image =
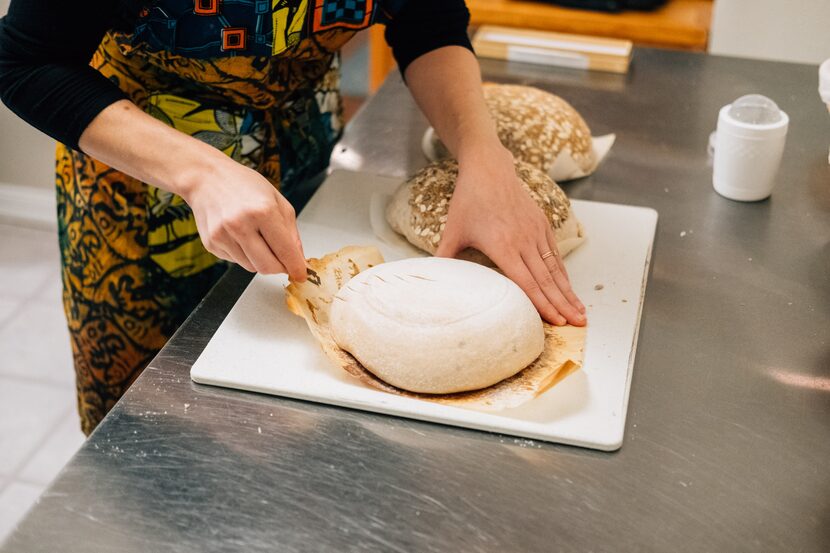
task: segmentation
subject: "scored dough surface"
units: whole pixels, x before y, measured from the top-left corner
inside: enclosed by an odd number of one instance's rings
[[[432,394],[444,394],[485,388],[516,374],[535,360],[544,348],[544,328],[538,313],[523,291],[506,277],[486,267],[465,261],[442,258],[414,258],[382,264],[358,274],[345,284],[336,295],[331,306],[331,331],[336,343],[351,354],[368,370],[387,383],[408,391]]]

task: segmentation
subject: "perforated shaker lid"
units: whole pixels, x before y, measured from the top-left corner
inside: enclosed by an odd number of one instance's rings
[[[781,111],[776,103],[772,100],[762,95],[756,94],[749,94],[741,97],[734,101],[728,111],[729,116],[735,120],[750,125],[768,125],[780,122],[783,116]]]
[[[822,63],[819,69],[819,92],[824,102],[830,105],[830,59],[829,59]]]

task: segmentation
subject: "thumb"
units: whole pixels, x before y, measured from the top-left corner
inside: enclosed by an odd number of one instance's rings
[[[298,235],[295,242],[296,243],[296,247],[299,249],[301,257],[304,259],[307,259],[303,249],[303,247],[301,239],[300,239]]]
[[[464,249],[464,245],[460,235],[454,231],[454,227],[446,226],[435,254],[436,257],[455,257],[460,251]]]

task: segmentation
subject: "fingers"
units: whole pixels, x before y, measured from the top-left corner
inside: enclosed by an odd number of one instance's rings
[[[227,165],[220,167],[217,174],[211,173],[207,176],[210,186],[201,186],[195,189],[188,202],[193,212],[200,237],[207,250],[220,257],[234,261],[249,271],[268,274],[287,272],[295,281],[304,281],[307,276],[305,258],[296,225],[296,219],[293,207],[273,186],[269,181],[251,169],[230,160]]]
[[[202,242],[206,250],[213,255],[221,259],[238,264],[249,272],[256,272],[254,265],[232,237],[223,228],[219,227],[213,229],[209,232],[199,232],[202,237]]]
[[[237,263],[247,271],[252,273],[256,272],[254,265],[236,242],[232,240],[227,240],[223,248],[218,248],[217,251],[218,256],[229,261]]]
[[[295,241],[296,247],[299,249],[301,257],[303,258],[304,262],[307,267],[307,262],[305,261],[306,257],[304,253],[302,242],[299,236],[298,232]]]
[[[586,311],[585,307],[576,295],[572,288],[567,271],[562,260],[562,256],[559,253],[554,234],[551,228],[547,225],[546,239],[546,243],[540,246],[540,256],[547,251],[552,251],[555,255],[547,258],[544,260],[559,289],[571,305],[575,307],[583,315]]]
[[[284,267],[284,271],[288,273],[291,279],[300,282],[305,281],[307,277],[307,268],[303,251],[296,225],[293,207],[286,203],[287,208],[283,207],[284,225],[278,225],[272,220],[263,222],[260,228],[260,233],[270,249],[276,256]]]
[[[286,268],[274,254],[264,238],[258,233],[253,233],[245,236],[243,239],[238,239],[238,243],[241,248],[253,265],[256,271],[263,274],[269,274],[286,273]]]
[[[287,273],[286,268],[274,254],[262,236],[258,234],[250,233],[239,239],[235,238],[228,233],[220,246],[213,245],[212,252],[219,257],[236,263],[249,272],[257,272],[265,274]],[[306,276],[305,270],[303,270],[303,281]]]
[[[565,324],[565,322],[580,326],[585,324],[585,319],[578,309],[568,301],[560,289],[559,284],[564,278],[556,264],[551,264],[555,268],[555,272],[550,269],[535,248],[522,253],[522,258],[541,291],[561,317],[554,320],[555,324]]]
[[[462,243],[460,235],[455,232],[455,221],[451,221],[445,228],[444,232],[442,234],[441,240],[435,253],[435,257],[455,257],[466,245]]]
[[[211,243],[213,251],[222,250],[232,259],[248,270],[265,274],[288,273],[293,280],[303,281],[307,278],[306,265],[292,207],[274,191],[277,196],[274,203],[264,208],[250,211],[227,220],[214,235]]]
[[[257,216],[239,216],[225,222],[220,233],[220,240],[213,240],[229,253],[233,254],[237,261],[245,258],[249,261],[254,271],[266,274],[285,272],[285,267],[272,251],[257,229]]]
[[[550,225],[545,225],[545,242],[541,247],[540,253],[544,253],[547,251],[552,251],[556,254],[553,259],[555,259],[566,278],[570,279],[559,251],[557,241],[553,230]]]
[[[559,312],[546,296],[538,282],[520,255],[507,261],[502,261],[499,265],[507,277],[514,281],[528,296],[531,301],[544,319],[552,324],[560,325],[564,325],[568,322]]]

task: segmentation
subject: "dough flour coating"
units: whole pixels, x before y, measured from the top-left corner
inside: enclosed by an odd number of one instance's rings
[[[543,324],[538,313],[523,291],[510,280],[494,270],[470,262],[444,258],[414,258],[382,264],[361,272],[346,283],[334,297],[331,308],[331,332],[338,346],[352,354],[365,368],[387,383],[408,391],[432,394],[445,394],[485,388],[512,376],[532,363],[543,352],[545,339]]]
[[[449,205],[458,173],[458,165],[455,160],[445,159],[430,164],[419,171],[399,187],[387,207],[386,218],[393,230],[406,237],[409,242],[421,249],[434,254],[440,241],[447,220]],[[560,254],[564,256],[581,244],[584,239],[583,229],[571,209],[570,202],[565,194],[547,174],[527,163],[516,161],[516,172],[531,197],[541,209],[553,228]],[[488,258],[476,250],[467,249],[459,257],[487,265],[493,265]]]

